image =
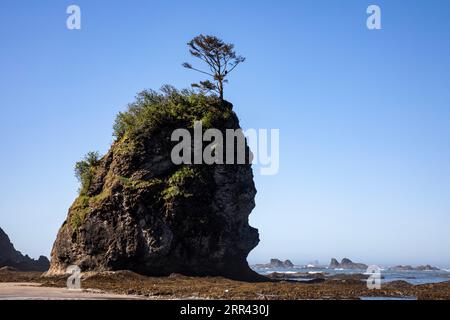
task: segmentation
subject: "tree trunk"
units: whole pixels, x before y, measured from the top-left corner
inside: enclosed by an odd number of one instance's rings
[[[222,98],[224,98],[223,89],[223,85],[222,81],[219,81],[219,91],[220,99],[221,101],[225,100]]]

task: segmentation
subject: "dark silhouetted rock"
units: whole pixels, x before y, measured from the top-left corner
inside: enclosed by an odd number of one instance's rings
[[[38,271],[43,272],[48,270],[50,265],[49,261],[46,257],[42,256],[37,260],[32,259],[27,255],[23,256],[20,252],[15,249],[9,238],[5,232],[0,228],[0,267],[5,267],[3,270],[9,269],[7,270],[30,271]]]
[[[246,164],[176,165],[171,160],[171,151],[178,142],[170,141],[174,129],[185,128],[193,134],[193,120],[204,120],[203,129],[215,128],[224,133],[226,129],[240,129],[238,119],[230,103],[210,97],[180,93],[168,88],[173,91],[162,96],[152,92],[143,92],[132,106],[134,115],[138,113],[141,121],[132,128],[127,128],[97,165],[92,168],[93,178],[85,193],[81,193],[69,210],[68,217],[60,229],[52,251],[51,267],[48,275],[63,274],[69,265],[78,265],[82,271],[103,271],[128,270],[149,276],[168,276],[172,274],[180,274],[192,276],[222,276],[242,280],[252,280],[263,279],[257,273],[250,269],[246,260],[248,254],[259,242],[258,230],[249,226],[248,218],[255,205],[256,190],[254,184],[249,150],[246,145]]]

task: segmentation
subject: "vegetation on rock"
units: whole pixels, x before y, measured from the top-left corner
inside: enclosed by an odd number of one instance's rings
[[[188,90],[178,90],[170,86],[164,86],[160,92],[147,90],[138,94],[135,102],[131,103],[126,111],[119,114],[116,119],[113,132],[115,140],[108,152],[101,159],[97,153],[90,153],[76,165],[76,176],[81,181],[80,194],[69,210],[68,217],[59,232],[52,251],[52,262],[49,274],[63,274],[69,265],[77,265],[84,271],[113,270],[129,270],[148,275],[168,275],[175,272],[191,275],[220,275],[240,279],[256,279],[260,278],[248,266],[246,257],[259,241],[257,230],[249,226],[248,217],[254,206],[255,189],[250,161],[237,165],[176,164],[171,161],[171,151],[178,142],[171,140],[173,130],[182,128],[194,132],[194,121],[202,121],[204,130],[214,128],[224,132],[228,129],[240,129],[239,121],[230,103],[215,96]]]
[[[117,140],[129,138],[134,139],[150,134],[154,130],[166,126],[172,128],[185,127],[192,128],[194,121],[198,121],[203,120],[206,127],[215,125],[221,120],[230,116],[231,109],[229,104],[221,102],[217,97],[211,96],[185,89],[180,91],[171,86],[166,85],[158,92],[151,90],[146,90],[138,94],[135,102],[129,105],[127,111],[119,113],[113,127],[114,131],[113,134]]]
[[[75,175],[81,184],[79,191],[81,195],[85,195],[89,188],[92,180],[95,174],[95,169],[99,162],[100,157],[98,152],[88,152],[84,159],[76,163],[75,168]]]

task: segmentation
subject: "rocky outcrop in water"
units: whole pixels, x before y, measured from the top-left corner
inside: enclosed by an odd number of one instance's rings
[[[43,272],[48,270],[50,265],[49,261],[46,257],[42,256],[37,260],[32,259],[27,255],[23,255],[18,251],[14,247],[6,233],[0,228],[0,268],[3,267],[6,269],[21,271],[39,271]]]
[[[116,140],[106,155],[89,168],[81,193],[70,208],[67,219],[60,229],[52,251],[51,268],[48,275],[63,274],[69,265],[77,265],[84,271],[99,271],[130,270],[144,275],[165,276],[175,273],[198,276],[221,276],[245,280],[256,280],[262,278],[249,268],[246,259],[248,254],[259,242],[258,231],[249,226],[248,217],[254,207],[255,190],[248,146],[245,164],[211,164],[177,165],[171,161],[171,151],[178,142],[170,141],[174,129],[187,128],[193,135],[193,121],[202,120],[204,130],[214,127],[224,133],[226,129],[240,129],[238,119],[230,103],[190,92],[180,92],[168,87],[163,95],[150,91],[142,92],[126,113],[120,114],[115,125]]]
[[[365,264],[361,263],[355,263],[351,261],[351,260],[347,258],[343,258],[340,263],[334,258],[332,258],[329,267],[331,269],[341,269],[339,268],[346,269],[366,269],[369,267]]]
[[[338,261],[336,260],[338,259],[332,258],[330,264],[329,263],[329,268],[336,269],[334,268],[339,268],[339,264],[340,265]]]
[[[439,271],[440,269],[432,266],[428,264],[427,265],[423,265],[415,267],[414,267],[410,265],[400,265],[390,268],[389,269],[389,270],[398,271]]]
[[[294,268],[294,264],[289,260],[282,261],[278,259],[271,259],[269,264],[259,264],[255,265],[255,267],[260,268],[279,269],[285,269]]]

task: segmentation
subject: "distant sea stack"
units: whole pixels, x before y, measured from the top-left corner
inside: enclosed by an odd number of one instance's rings
[[[431,265],[427,264],[428,265],[423,265],[415,267],[414,267],[410,265],[400,265],[393,267],[389,268],[389,270],[398,271],[439,271],[440,269]]]
[[[23,256],[20,252],[15,249],[9,238],[5,232],[0,228],[0,268],[6,267],[6,269],[10,268],[10,270],[27,271],[31,271],[44,272],[48,270],[50,265],[49,261],[46,257],[42,256],[37,260],[32,259],[27,255]]]
[[[338,259],[332,258],[330,262],[329,268],[332,269],[341,269],[339,268],[346,269],[366,269],[369,267],[365,264],[361,263],[355,263],[351,261],[351,260],[347,258],[343,258],[340,264],[337,260]]]
[[[178,141],[170,141],[174,129],[185,128],[194,135],[193,128],[194,120],[202,121],[204,130],[215,127],[225,134],[225,129],[240,129],[239,121],[230,104],[217,98],[186,91],[178,91],[170,87],[165,87],[162,94],[151,91],[142,92],[126,113],[119,114],[114,127],[116,139],[109,151],[98,162],[88,168],[88,173],[77,198],[69,210],[67,218],[60,229],[52,251],[51,267],[48,275],[65,274],[67,266],[76,265],[83,271],[101,271],[130,270],[144,275],[167,276],[173,273],[195,276],[222,276],[242,280],[256,280],[262,278],[250,269],[246,260],[249,253],[259,242],[258,230],[249,225],[248,217],[255,206],[255,190],[248,146],[245,146],[247,156],[244,164],[211,164],[177,165],[171,161],[171,151]],[[203,147],[212,143],[206,142]]]
[[[294,268],[294,264],[289,260],[282,261],[278,259],[271,259],[269,264],[260,264],[254,265],[258,268],[262,268],[279,269],[281,268],[284,269]]]
[[[329,263],[329,268],[336,269],[334,268],[339,268],[340,265],[338,261],[336,260],[338,259],[332,258],[330,264]]]

